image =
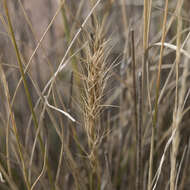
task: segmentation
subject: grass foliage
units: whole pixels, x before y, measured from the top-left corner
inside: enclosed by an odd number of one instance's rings
[[[190,26],[189,1],[149,0],[140,1],[126,0],[48,0],[44,1],[8,0],[1,0],[0,5],[0,128],[0,189],[5,190],[94,190],[123,190],[127,189],[146,190],[164,189],[177,190],[188,190],[190,185],[190,145],[189,114],[190,106],[189,91]]]

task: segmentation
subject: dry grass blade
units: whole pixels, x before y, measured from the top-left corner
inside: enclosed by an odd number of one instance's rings
[[[71,121],[76,122],[76,120],[68,113],[54,106],[50,105],[48,101],[46,96],[43,98],[45,98],[45,102],[47,105],[49,107],[63,114],[71,120]]]
[[[182,108],[185,94],[186,90],[186,80],[187,76],[188,68],[184,68],[183,73],[182,87],[181,88],[179,92],[179,85],[178,87],[179,79],[179,67],[181,56],[181,51],[180,53],[181,45],[181,38],[182,22],[181,18],[180,18],[182,6],[183,6],[183,0],[182,0],[178,8],[178,16],[177,35],[177,40],[176,59],[176,85],[175,106],[173,114],[173,121],[172,128],[173,132],[176,128],[178,129],[182,118]],[[176,134],[173,139],[172,142],[171,162],[170,181],[170,190],[175,190],[175,185],[177,173],[176,169],[177,157],[180,141],[180,135],[179,130],[177,130]]]

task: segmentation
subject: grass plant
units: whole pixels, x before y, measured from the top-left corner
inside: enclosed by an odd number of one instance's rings
[[[189,128],[190,94],[189,85],[190,31],[189,12],[190,2],[181,0],[166,1],[138,0],[99,0],[21,1],[2,0],[0,4],[0,167],[0,189],[7,190],[121,190],[129,189],[144,190],[166,189],[175,190],[189,190],[190,162],[190,132]]]

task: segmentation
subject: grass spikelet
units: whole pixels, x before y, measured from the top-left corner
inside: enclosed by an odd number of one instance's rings
[[[96,176],[98,180],[100,186],[100,178],[98,152],[98,147],[101,142],[102,136],[104,130],[100,124],[100,120],[102,108],[102,99],[103,97],[108,75],[108,67],[106,63],[106,49],[107,43],[104,39],[101,26],[97,23],[94,24],[93,31],[88,37],[88,44],[85,50],[84,67],[82,76],[83,80],[84,90],[83,100],[84,114],[84,127],[87,138],[88,143],[89,155],[88,155],[91,165],[93,172]],[[96,22],[96,18],[93,18],[93,21]],[[96,184],[92,184],[93,187]]]

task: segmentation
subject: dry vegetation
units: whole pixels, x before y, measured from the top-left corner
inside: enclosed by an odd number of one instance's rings
[[[43,190],[123,190],[128,189],[145,190],[162,189],[179,190],[188,190],[190,186],[190,119],[189,115],[190,105],[189,95],[190,91],[189,68],[190,50],[190,26],[189,1],[149,0],[78,0],[35,0],[31,1],[23,0],[0,0],[0,7],[0,153],[0,190]]]

